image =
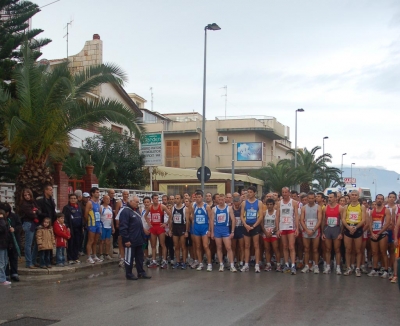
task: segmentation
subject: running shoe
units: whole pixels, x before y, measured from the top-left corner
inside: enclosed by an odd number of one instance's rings
[[[271,264],[267,264],[265,268],[264,267],[264,271],[269,272],[272,270]]]
[[[326,274],[330,274],[331,272],[331,270],[330,265],[328,265],[324,268],[323,273]]]
[[[343,274],[344,276],[348,276],[351,275],[353,271],[352,271],[351,267],[348,267],[344,273]]]
[[[366,275],[371,277],[374,276],[379,276],[378,272],[373,269],[372,269],[370,273]]]
[[[360,268],[356,268],[355,273],[356,277],[361,277],[361,272]]]
[[[148,266],[148,268],[157,268],[158,266],[157,262],[153,260]]]
[[[104,261],[104,256],[102,253],[99,257],[100,260]]]
[[[212,264],[208,264],[207,269],[208,272],[212,272]]]
[[[9,281],[5,281],[1,283],[0,284],[2,285],[6,285],[4,286],[9,285],[13,284]]]
[[[190,267],[191,269],[195,269],[199,266],[199,262],[198,261],[194,261],[191,265]]]
[[[296,268],[297,267],[293,266],[291,268],[291,275],[296,275]],[[319,271],[318,272],[319,274]]]
[[[248,272],[249,270],[249,266],[244,265],[240,270],[242,272]]]
[[[107,260],[112,260],[112,257],[110,255],[106,255],[105,258]]]
[[[282,265],[278,263],[275,271],[278,272],[282,272],[283,271],[282,266]]]
[[[336,275],[342,275],[341,269],[339,265],[337,265],[336,270]]]
[[[320,273],[319,268],[319,266],[318,265],[314,265],[313,268],[313,273],[315,274],[319,274]]]
[[[96,263],[95,262],[92,258],[93,257],[89,257],[87,260],[87,263],[92,264]]]
[[[172,267],[174,269],[179,269],[180,265],[180,263],[179,262],[175,263]]]
[[[70,265],[72,265],[76,263],[74,260],[69,260],[68,263]]]
[[[230,271],[236,273],[237,271],[237,270],[234,266],[232,267],[231,265],[230,270]]]
[[[75,264],[81,264],[81,261],[79,260],[75,260]]]
[[[260,273],[260,266],[255,266],[255,273]]]
[[[197,269],[195,270],[199,271],[203,270],[203,263],[199,263]]]
[[[308,265],[306,264],[301,271],[301,273],[308,273],[310,270]]]
[[[391,283],[395,283],[394,284],[398,282],[398,277],[397,276],[393,276],[392,281],[391,279]]]
[[[361,272],[364,274],[368,274],[368,271],[366,267],[364,266],[366,265],[361,265]]]
[[[168,267],[168,265],[166,261],[164,260],[162,263],[160,268],[163,269],[167,269]]]
[[[223,272],[224,270],[224,265],[221,265],[220,263],[219,272]]]
[[[388,278],[388,272],[384,271],[384,272],[381,276],[381,278],[386,279]]]
[[[291,270],[289,266],[285,265],[283,269],[283,273],[291,273]]]
[[[182,262],[184,263],[181,263],[181,268],[182,270],[186,270],[187,268],[187,267],[186,263]]]
[[[96,262],[101,262],[104,260],[102,259],[101,259],[96,256],[94,256],[93,261]]]

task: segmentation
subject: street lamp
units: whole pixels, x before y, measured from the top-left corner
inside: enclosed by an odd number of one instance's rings
[[[355,163],[351,163],[351,182],[353,185],[352,174],[352,166],[356,164]]]
[[[346,155],[347,155],[347,153],[343,153],[342,155],[341,166],[341,180],[343,183],[343,176],[342,178],[343,168],[343,156]]]
[[[373,183],[375,186],[375,198],[377,194],[377,180],[375,179],[373,179]]]
[[[323,156],[325,154],[325,150],[324,143],[325,139],[330,139],[328,138],[330,137],[327,136],[323,137]],[[325,161],[325,157],[323,160]]]
[[[208,24],[204,29],[205,33],[204,46],[204,62],[203,85],[203,108],[202,115],[203,113],[202,128],[202,143],[201,166],[201,189],[204,194],[205,188],[204,184],[205,182],[205,169],[204,171],[205,163],[205,131],[206,109],[206,68],[207,46],[207,30],[209,30],[216,31],[222,29],[215,23],[211,23],[213,24]],[[234,180],[231,181],[234,182]]]
[[[304,112],[304,109],[302,108],[298,108],[295,112],[295,170],[297,167],[297,113],[300,112]],[[297,190],[297,185],[296,188]]]

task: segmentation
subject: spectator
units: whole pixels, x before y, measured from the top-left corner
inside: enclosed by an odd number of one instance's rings
[[[0,203],[0,209],[4,210],[6,218],[10,223],[11,227],[13,227],[15,231],[14,232],[17,244],[20,248],[21,241],[22,225],[20,217],[16,214],[11,211],[11,206],[7,203]],[[6,275],[12,280],[17,282],[19,281],[18,268],[18,252],[13,242],[12,245],[8,250],[8,257],[9,263],[6,267]]]
[[[39,197],[37,200],[37,204],[41,212],[41,214],[39,214],[39,219],[41,223],[43,219],[43,218],[47,217],[51,218],[53,225],[56,219],[56,207],[55,202],[53,198],[53,187],[50,185],[46,185],[43,190],[44,193],[43,197]]]
[[[113,214],[111,206],[109,205],[110,201],[110,197],[106,194],[103,198],[103,203],[100,207],[101,218],[102,228],[100,244],[100,259],[104,260],[105,259],[112,260],[110,253],[111,237],[115,231],[113,223]],[[104,247],[105,244],[105,249]]]
[[[125,264],[126,280],[136,280],[139,278],[148,279],[152,277],[147,276],[143,268],[143,263],[144,257],[143,252],[144,234],[141,216],[137,211],[139,204],[139,198],[135,195],[128,203],[125,209],[122,210],[119,217],[119,221],[120,233],[125,252]],[[132,273],[134,259],[136,264],[137,276]]]
[[[83,196],[82,195],[82,190],[77,190],[73,193],[75,194],[77,198],[78,204],[81,204]]]
[[[56,221],[54,224],[54,230],[56,245],[56,266],[59,267],[64,267],[65,261],[65,249],[67,246],[67,241],[71,238],[69,229],[68,229],[64,223],[64,218],[65,220],[64,214],[60,213],[59,213],[57,214],[56,215]]]
[[[22,225],[25,235],[25,244],[24,248],[25,254],[25,264],[27,268],[33,269],[37,268],[36,263],[37,248],[35,246],[33,251],[32,249],[32,245],[34,241],[36,227],[39,225],[39,217],[40,211],[35,201],[34,201],[32,192],[28,187],[22,191],[21,196],[21,204],[19,208],[19,212],[24,225]]]
[[[73,193],[69,195],[69,200],[68,204],[64,207],[62,212],[65,217],[65,223],[66,227],[70,229],[71,238],[68,241],[67,253],[67,257],[69,264],[81,263],[79,259],[79,252],[81,248],[82,244],[83,234],[83,213],[79,204],[78,203],[77,194]]]
[[[118,239],[119,233],[117,228],[116,227],[116,219],[115,221],[116,213],[116,205],[117,201],[115,198],[115,190],[113,189],[109,189],[108,191],[108,195],[110,198],[110,203],[109,205],[111,206],[113,213],[113,224],[114,228],[113,239],[113,248],[118,248]]]
[[[11,239],[10,232],[14,232],[14,229],[8,225],[6,218],[6,214],[4,210],[0,210],[0,284],[5,285],[9,285],[12,283],[8,281],[7,282],[5,271],[8,260],[8,256],[7,254]]]
[[[52,227],[51,226],[51,218],[44,218],[41,226],[39,226],[36,232],[36,239],[38,247],[38,250],[40,258],[40,268],[51,268],[51,253],[53,250],[55,243],[55,239]]]

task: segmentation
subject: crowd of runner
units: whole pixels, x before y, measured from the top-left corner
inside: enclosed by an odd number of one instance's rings
[[[11,212],[11,207],[3,202],[0,206],[0,284],[10,284],[6,277],[18,282],[16,243],[20,242],[19,235],[23,228],[25,236],[25,263],[27,268],[51,268],[54,263],[58,266],[81,263],[80,256],[86,255],[86,263],[93,264],[112,259],[113,247],[117,249],[121,267],[132,269],[133,260],[141,264],[144,251],[144,265],[150,268],[194,269],[212,271],[214,264],[218,264],[218,271],[247,272],[254,268],[255,273],[276,271],[296,275],[297,271],[328,274],[332,272],[346,276],[353,274],[359,278],[363,272],[369,276],[379,276],[397,284],[397,265],[395,257],[399,258],[400,214],[397,195],[392,191],[387,197],[378,194],[373,202],[361,199],[356,189],[345,195],[332,191],[327,197],[322,193],[300,193],[285,187],[280,192],[267,193],[258,200],[255,187],[251,186],[239,193],[215,194],[205,193],[199,190],[192,194],[182,194],[144,197],[140,206],[138,197],[129,198],[129,191],[123,191],[121,200],[115,200],[115,192],[112,188],[101,199],[99,188],[93,187],[88,194],[77,191],[69,196],[69,201],[60,214],[56,213],[51,186],[45,186],[43,199],[35,201],[30,190],[26,189],[22,192],[19,216]],[[128,215],[123,212],[126,207],[137,213],[140,221],[140,253],[126,255],[132,241],[128,241]],[[142,268],[139,277],[148,278]],[[9,256],[2,257],[5,249]],[[56,257],[52,257],[56,246]]]

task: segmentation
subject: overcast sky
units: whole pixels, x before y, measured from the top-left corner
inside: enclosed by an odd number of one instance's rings
[[[340,165],[343,152],[345,166],[353,162],[358,166],[379,166],[399,172],[400,142],[397,137],[399,133],[400,77],[400,0],[308,0],[304,1],[292,0],[145,0],[62,0],[44,8],[33,18],[33,26],[44,29],[43,37],[49,37],[54,41],[43,49],[43,58],[50,59],[66,57],[65,26],[70,20],[74,20],[70,29],[69,55],[78,53],[95,32],[100,34],[103,44],[104,61],[118,64],[129,74],[129,82],[125,87],[128,92],[135,92],[148,100],[146,108],[150,108],[150,86],[154,91],[154,109],[161,113],[202,111],[202,95],[204,26],[215,22],[221,27],[220,31],[208,32],[207,119],[224,115],[225,102],[223,85],[228,87],[228,115],[257,115],[274,116],[280,122],[291,127],[291,139],[294,146],[295,124],[295,109],[304,107],[305,113],[298,113],[298,146],[310,148],[322,144],[323,136],[330,137],[325,142],[325,151],[333,154],[333,164]],[[55,0],[31,0],[42,6]]]

